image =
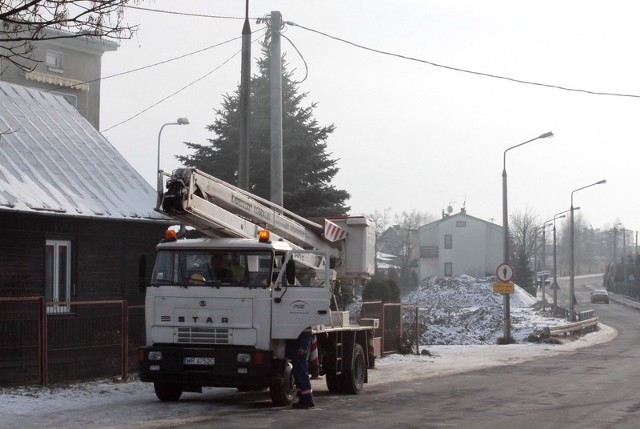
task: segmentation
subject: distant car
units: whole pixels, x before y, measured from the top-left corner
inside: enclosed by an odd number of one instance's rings
[[[591,292],[591,303],[601,302],[604,303],[608,304],[609,302],[609,295],[607,291],[603,289],[599,289]]]

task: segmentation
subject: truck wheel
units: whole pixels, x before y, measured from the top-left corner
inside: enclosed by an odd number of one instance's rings
[[[342,377],[342,385],[343,393],[356,394],[363,388],[366,372],[367,371],[365,363],[364,351],[360,344],[356,344],[354,348],[352,366],[347,370],[343,371]]]
[[[334,370],[330,371],[326,374],[326,384],[329,392],[334,393],[343,393],[343,385],[341,376],[336,375]]]
[[[155,393],[158,399],[162,401],[174,402],[179,400],[183,392],[183,388],[176,384],[155,382],[154,387]]]
[[[270,395],[272,402],[275,406],[288,406],[292,404],[296,396],[296,387],[293,375],[291,363],[288,362],[285,368],[284,375],[282,381],[274,384],[270,387]]]

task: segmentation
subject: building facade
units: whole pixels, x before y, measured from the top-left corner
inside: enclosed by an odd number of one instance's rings
[[[30,55],[33,60],[28,63],[33,66],[33,70],[23,70],[6,59],[0,60],[0,81],[22,85],[61,95],[85,117],[95,128],[99,130],[101,75],[101,59],[103,54],[108,51],[115,51],[119,45],[115,42],[85,37],[77,38],[67,36],[71,34],[58,30],[47,28],[44,35],[45,39],[31,42],[34,48]],[[61,38],[46,39],[49,37],[59,37]]]
[[[444,215],[442,219],[422,226],[415,233],[412,259],[418,261],[418,279],[421,280],[429,276],[450,277],[464,274],[479,278],[495,274],[495,270],[503,258],[503,241],[504,233],[502,227],[467,214],[464,208],[459,213],[452,215]]]

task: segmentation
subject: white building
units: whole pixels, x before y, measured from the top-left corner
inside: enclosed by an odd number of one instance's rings
[[[442,219],[422,226],[415,232],[413,249],[414,254],[412,259],[418,260],[418,280],[431,276],[448,277],[464,274],[479,278],[495,274],[496,267],[502,262],[504,233],[502,227],[467,214],[464,208],[459,213],[452,215],[444,215]]]

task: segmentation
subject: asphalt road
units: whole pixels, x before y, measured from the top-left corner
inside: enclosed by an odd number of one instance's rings
[[[589,304],[589,290],[602,284],[597,277],[576,279],[575,290],[578,303],[576,310],[594,308],[601,321],[618,330],[620,334],[610,342],[519,364],[472,371],[460,374],[420,379],[418,373],[414,379],[366,386],[361,395],[339,396],[317,391],[317,407],[312,410],[297,410],[272,407],[258,395],[236,395],[215,399],[215,412],[196,421],[184,422],[181,428],[199,428],[222,427],[229,428],[306,427],[329,428],[466,428],[483,429],[510,428],[527,429],[554,428],[575,429],[594,428],[640,428],[640,335],[636,327],[640,325],[640,304],[637,308],[614,296],[610,304]],[[228,406],[220,407],[225,400]]]

